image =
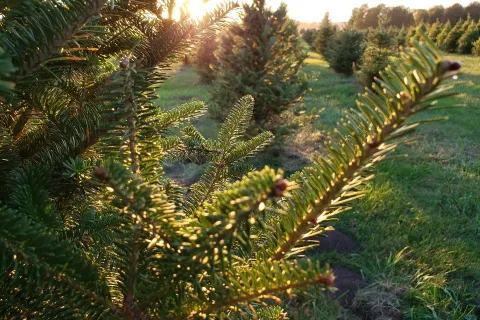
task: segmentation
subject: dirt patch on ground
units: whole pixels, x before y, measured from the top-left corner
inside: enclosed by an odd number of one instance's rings
[[[309,250],[308,254],[317,254],[335,251],[341,253],[354,253],[362,250],[361,245],[355,240],[339,231],[334,230],[332,231],[328,231],[314,239],[320,242],[319,246],[316,247]]]
[[[334,267],[333,272],[335,276],[334,286],[338,289],[332,296],[333,299],[337,300],[340,305],[344,308],[350,309],[352,306],[357,292],[361,289],[365,288],[367,284],[359,272],[352,271],[348,269],[340,267]]]

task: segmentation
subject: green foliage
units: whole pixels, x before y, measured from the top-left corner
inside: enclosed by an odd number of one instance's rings
[[[437,42],[437,38],[440,34],[442,31],[442,27],[443,25],[439,22],[441,21],[437,21],[431,25],[430,26],[427,35],[435,44]]]
[[[313,49],[316,37],[316,36],[318,32],[316,29],[307,29],[302,33],[302,37],[304,40],[309,46],[309,47]]]
[[[458,42],[463,33],[462,29],[464,24],[464,20],[459,20],[457,24],[452,28],[443,42],[442,47],[446,52],[452,53],[456,52],[458,47]]]
[[[437,37],[436,41],[436,45],[442,49],[444,48],[444,43],[452,28],[450,21],[446,22],[448,23],[445,23],[442,29],[442,30]]]
[[[237,100],[246,95],[250,95],[254,97],[256,103],[254,113],[254,119],[257,124],[263,124],[302,98],[308,89],[308,80],[300,74],[306,55],[301,45],[296,23],[288,18],[286,5],[282,5],[275,12],[267,8],[264,0],[257,0],[251,5],[245,4],[240,24],[234,25],[222,36],[218,53],[219,61],[217,79],[212,93],[215,104],[214,116],[223,119]]]
[[[328,49],[328,45],[335,35],[336,31],[336,27],[331,22],[329,17],[329,13],[327,12],[324,17],[319,28],[315,39],[314,46],[316,52],[324,56],[325,56]]]
[[[5,51],[1,48],[0,49],[0,95],[5,94],[11,92],[14,88],[14,83],[5,79],[9,77],[10,73],[12,73],[16,71],[15,67],[13,65],[11,58],[5,55]]]
[[[396,41],[396,45],[397,51],[406,46],[408,42],[408,32],[407,28],[403,27],[400,29],[396,29],[398,30],[393,29],[393,35],[392,35]]]
[[[174,2],[168,1],[157,6],[157,2],[119,2],[101,10],[97,3],[75,2],[65,21],[72,24],[43,24],[32,18],[31,25],[47,33],[53,25],[59,38],[49,35],[25,39],[33,48],[21,48],[12,40],[7,52],[18,64],[18,87],[1,102],[1,185],[0,228],[1,316],[7,318],[73,319],[93,318],[112,319],[188,319],[223,318],[250,308],[251,303],[266,304],[314,285],[323,290],[332,288],[334,277],[329,269],[297,255],[315,244],[308,239],[325,231],[325,222],[347,209],[346,203],[363,195],[361,185],[372,178],[361,173],[383,159],[401,143],[398,139],[423,123],[408,121],[410,117],[437,105],[437,99],[450,95],[449,86],[442,86],[442,78],[459,69],[458,63],[444,60],[430,43],[415,41],[396,66],[387,69],[370,89],[357,99],[358,109],[347,113],[326,145],[329,153],[295,176],[292,182],[284,180],[282,171],[269,168],[252,172],[234,182],[234,176],[245,169],[240,162],[261,149],[272,137],[267,131],[246,141],[242,140],[254,111],[252,96],[243,97],[232,109],[215,140],[208,140],[191,126],[183,127],[183,136],[177,137],[170,132],[206,111],[204,103],[193,101],[166,112],[155,104],[158,98],[155,91],[166,77],[166,71],[208,32],[219,28],[235,4],[221,6],[199,23],[161,18],[164,9],[171,18]],[[185,197],[180,187],[164,177],[162,163],[170,158],[210,163],[203,179]],[[35,12],[58,20],[66,8],[48,2],[33,2]],[[24,11],[13,11],[3,19],[15,27],[29,18]],[[22,61],[15,55],[23,50],[37,50],[30,60]],[[10,34],[3,29],[0,37],[19,40],[20,33]],[[58,55],[71,55],[69,59],[58,59]],[[288,23],[281,28],[293,28],[296,24]],[[73,50],[81,42],[83,50]],[[58,54],[58,45],[65,49]],[[49,10],[37,9],[45,5]],[[283,10],[276,17],[284,17]]]
[[[360,74],[361,83],[366,86],[373,82],[374,78],[378,76],[380,71],[384,70],[389,63],[389,59],[393,54],[392,48],[393,44],[392,38],[386,30],[380,29],[376,30],[372,30],[367,34],[366,47],[362,59]]]
[[[212,36],[205,38],[200,44],[197,51],[196,57],[196,61],[197,71],[200,76],[200,81],[205,84],[211,84],[215,79],[215,67],[217,63],[217,59],[214,52],[218,49],[217,36],[213,34]]]
[[[242,165],[241,160],[251,156],[261,150],[273,140],[273,135],[269,132],[264,132],[246,141],[242,141],[242,137],[245,135],[252,117],[254,109],[254,99],[250,96],[246,96],[239,101],[233,108],[220,129],[217,139],[213,141],[205,139],[193,126],[185,127],[184,132],[186,137],[185,142],[186,147],[182,152],[182,157],[198,162],[208,162],[209,165],[198,182],[193,185],[187,198],[184,210],[187,215],[192,215],[203,205],[206,200],[211,199],[213,193],[218,190],[222,189],[227,183],[242,175],[244,170],[251,169]]]
[[[359,65],[364,49],[364,34],[355,30],[349,29],[350,30],[339,31],[329,43],[326,53],[326,58],[331,68],[337,72],[349,75],[353,74],[355,66]]]
[[[477,41],[480,37],[480,33],[477,26],[475,22],[471,22],[468,27],[466,31],[462,34],[458,41],[458,44],[457,53],[464,54],[471,54],[474,46],[475,41]]]
[[[472,46],[472,54],[476,56],[480,56],[480,39],[479,39],[475,41]]]

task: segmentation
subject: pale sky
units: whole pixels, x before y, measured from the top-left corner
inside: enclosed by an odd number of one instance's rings
[[[290,17],[301,22],[316,22],[321,20],[325,12],[329,12],[332,22],[346,22],[350,17],[352,9],[366,3],[371,7],[383,3],[389,6],[403,5],[412,8],[428,8],[435,5],[443,5],[446,7],[458,2],[465,6],[475,0],[384,0],[311,0],[267,0],[267,4],[273,7],[278,7],[281,2],[285,2],[288,7]],[[198,17],[203,12],[213,5],[223,0],[208,0],[207,4],[203,4],[204,0],[185,0],[190,2],[188,6],[194,17]]]

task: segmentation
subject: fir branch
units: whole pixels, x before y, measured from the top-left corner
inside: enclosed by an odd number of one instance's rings
[[[227,308],[231,306],[236,306],[245,303],[262,299],[272,299],[274,294],[282,293],[291,290],[301,289],[321,283],[325,284],[334,282],[329,279],[326,279],[324,276],[320,275],[317,279],[306,280],[301,282],[270,288],[253,293],[243,296],[233,298],[229,300],[223,301],[220,303],[208,306],[204,309],[195,312],[189,315],[186,319],[194,319],[198,317],[202,317],[204,318],[212,314],[217,314]]]
[[[8,50],[15,55],[15,59],[19,68],[17,74],[21,77],[25,77],[31,74],[44,62],[60,51],[63,45],[74,36],[77,31],[94,16],[98,13],[101,8],[106,4],[107,0],[93,0],[83,1],[74,0],[70,1],[66,1],[61,4],[51,1],[45,1],[35,9],[27,6],[24,8],[15,8],[16,11],[22,10],[17,15],[25,14],[27,16],[34,14],[31,19],[10,21],[7,16],[5,27],[9,29],[11,38],[8,42]],[[31,37],[38,34],[38,39],[42,39],[42,43],[37,43],[37,39]],[[16,56],[20,52],[25,52],[26,56]]]
[[[423,98],[443,91],[439,85],[446,73],[457,71],[460,67],[459,62],[444,61],[438,52],[428,43],[414,42],[415,47],[404,53],[402,62],[394,69],[390,69],[381,75],[381,80],[377,80],[377,84],[373,85],[374,92],[369,89],[358,100],[359,111],[347,116],[337,130],[337,136],[340,143],[329,143],[330,157],[323,159],[313,167],[303,171],[305,180],[304,184],[289,203],[289,212],[298,210],[303,213],[297,213],[299,220],[293,223],[291,231],[285,239],[281,239],[270,260],[282,260],[297,244],[304,237],[308,230],[328,218],[330,212],[338,198],[342,196],[342,191],[349,188],[350,182],[367,166],[383,159],[383,154],[394,149],[384,144],[389,138],[404,127],[406,121],[414,114],[425,110]],[[407,90],[398,92],[397,88],[403,86],[403,80],[396,81],[396,79],[406,79]],[[305,195],[309,203],[305,208]],[[315,186],[315,180],[320,182]],[[319,180],[315,176],[324,178]]]
[[[45,273],[46,277],[64,284],[70,287],[82,295],[87,297],[99,305],[105,306],[112,311],[112,315],[119,318],[123,318],[123,312],[120,308],[116,306],[110,301],[83,286],[75,280],[63,272],[60,272],[52,268],[48,265],[31,256],[27,255],[20,247],[14,245],[4,238],[0,238],[0,243],[4,248],[8,248],[17,260],[20,256],[25,261],[26,265],[32,265],[41,268]]]
[[[139,165],[139,155],[137,149],[137,132],[136,128],[135,119],[137,109],[134,98],[133,88],[133,80],[131,76],[134,67],[130,65],[130,59],[128,56],[121,62],[121,66],[124,70],[124,91],[125,111],[127,126],[127,134],[129,142],[128,145],[129,145],[131,164],[131,169],[134,174],[138,173]]]
[[[238,267],[227,276],[216,279],[212,281],[211,290],[207,289],[204,306],[190,313],[185,319],[203,318],[207,318],[212,315],[218,315],[227,308],[235,308],[246,303],[268,299],[280,301],[275,295],[281,293],[286,293],[292,297],[294,291],[314,285],[320,285],[322,289],[327,289],[333,286],[334,277],[330,270],[320,267],[318,262],[314,263],[309,260],[301,262],[297,261],[255,262],[249,265],[242,267]],[[226,296],[229,298],[220,300],[221,296]]]

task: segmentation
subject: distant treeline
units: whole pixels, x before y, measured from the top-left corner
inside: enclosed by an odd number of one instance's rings
[[[427,9],[411,9],[404,6],[398,6],[390,7],[383,4],[370,8],[367,4],[361,6],[353,9],[348,25],[358,30],[364,30],[370,28],[376,28],[380,26],[389,27],[407,27],[424,23],[428,24],[432,24],[438,21],[442,23],[450,22],[453,26],[461,20],[465,20],[469,17],[474,20],[480,20],[480,2],[476,1],[465,7],[458,3],[456,3],[448,7],[437,5]]]

